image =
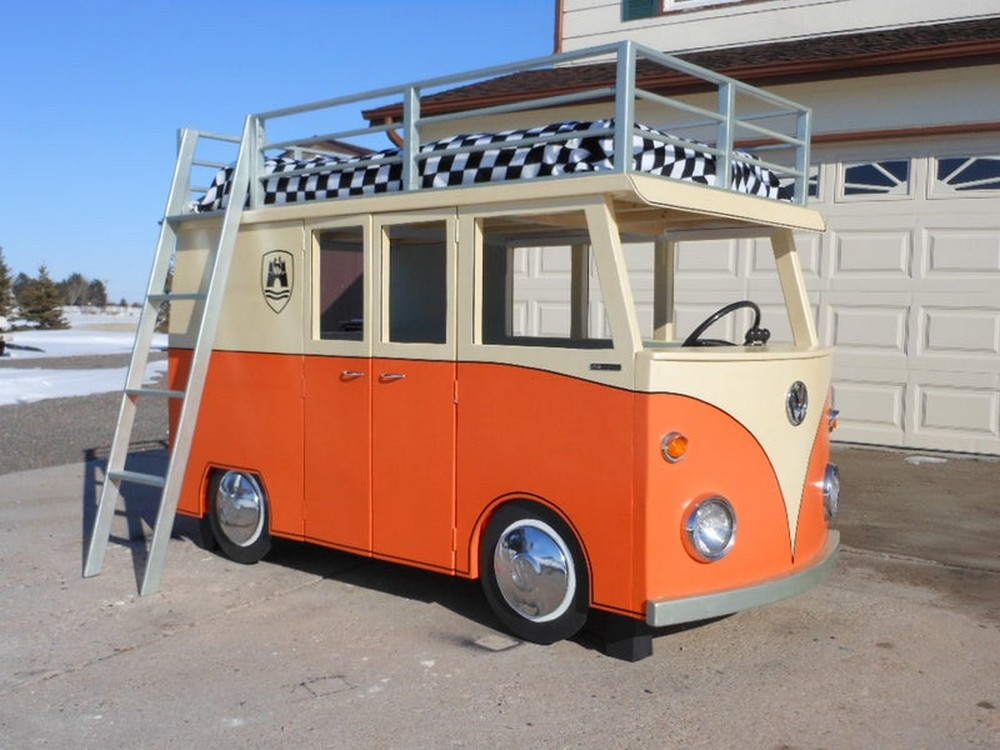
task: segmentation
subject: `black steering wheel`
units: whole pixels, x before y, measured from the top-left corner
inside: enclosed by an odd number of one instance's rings
[[[766,329],[760,328],[761,312],[757,304],[749,300],[741,300],[729,304],[719,309],[698,325],[684,341],[682,346],[686,347],[703,346],[735,346],[735,343],[720,339],[701,338],[702,334],[724,316],[743,308],[749,308],[753,310],[754,316],[752,324],[745,334],[743,345],[763,345],[769,340],[770,332]]]

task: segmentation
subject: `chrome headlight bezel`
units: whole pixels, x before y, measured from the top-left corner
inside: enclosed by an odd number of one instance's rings
[[[828,521],[834,518],[839,510],[839,498],[840,490],[839,469],[837,465],[832,463],[827,465],[823,481],[823,500],[825,517]]]
[[[710,495],[693,503],[684,516],[682,536],[687,553],[700,562],[715,562],[726,556],[735,544],[738,524],[735,509],[727,499],[718,495]]]

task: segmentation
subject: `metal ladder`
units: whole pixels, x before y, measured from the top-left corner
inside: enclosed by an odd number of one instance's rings
[[[237,139],[202,134],[191,130],[181,130],[177,162],[129,367],[93,530],[90,539],[83,571],[84,577],[96,576],[102,570],[115,510],[122,496],[121,485],[127,482],[160,488],[161,495],[140,591],[142,597],[158,591],[188,461],[202,395],[242,213],[249,190],[251,163],[256,157],[255,123],[248,117],[231,181],[232,185],[217,244],[209,260],[211,269],[201,291],[190,293],[166,292],[166,286],[177,240],[176,223],[183,216],[191,196],[191,175],[193,166],[223,166],[195,160],[198,142],[201,137],[233,142]],[[194,300],[195,304],[189,326],[196,331],[191,363],[184,391],[144,387],[143,383],[160,306],[164,301]],[[148,474],[125,469],[138,402],[143,396],[181,400],[181,407],[165,475]]]

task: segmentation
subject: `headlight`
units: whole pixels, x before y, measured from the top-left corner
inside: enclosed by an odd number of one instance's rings
[[[839,470],[836,464],[828,464],[823,483],[823,492],[824,508],[827,520],[829,520],[836,516],[839,509],[839,494],[840,490],[839,477]]]
[[[707,562],[719,560],[729,552],[735,542],[737,523],[735,511],[729,501],[719,496],[713,496],[703,500],[696,502],[689,511],[685,519],[683,537],[688,553],[697,560]]]

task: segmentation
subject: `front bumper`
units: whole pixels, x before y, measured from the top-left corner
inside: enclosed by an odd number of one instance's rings
[[[839,531],[829,531],[825,546],[812,565],[802,570],[798,570],[788,575],[758,584],[732,590],[678,599],[672,599],[647,602],[646,623],[655,628],[713,618],[750,608],[775,602],[802,592],[822,582],[831,572],[837,559],[839,547]]]

